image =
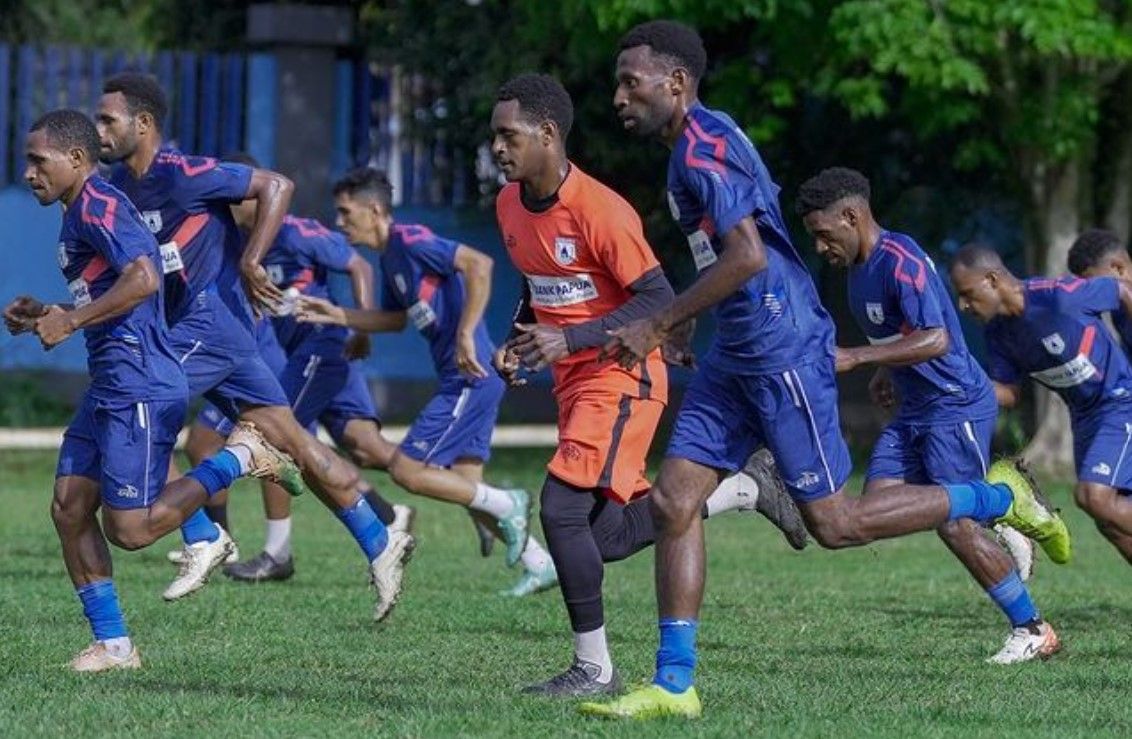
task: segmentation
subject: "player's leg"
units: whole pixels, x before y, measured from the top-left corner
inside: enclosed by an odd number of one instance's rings
[[[226,564],[222,572],[231,579],[243,582],[285,581],[294,575],[294,562],[291,547],[291,496],[282,487],[264,480],[261,490],[265,519],[265,539],[263,548],[259,554],[245,561]]]
[[[365,394],[361,400],[367,404],[368,411],[343,407],[338,397],[320,417],[320,421],[341,450],[360,468],[387,471],[397,447],[381,433],[381,424],[376,415],[368,390],[363,384],[361,389]],[[409,506],[392,504],[384,498],[370,481],[362,477],[359,481],[358,492],[366,499],[385,525],[391,529],[411,532],[415,511]]]
[[[1077,505],[1093,518],[1099,531],[1112,543],[1126,560],[1132,563],[1132,549],[1128,546],[1132,539],[1132,502],[1127,493],[1132,487],[1132,423],[1113,413],[1088,422],[1079,422],[1074,429],[1078,484],[1074,492]]]
[[[223,529],[231,536],[227,513],[228,490],[224,490],[212,497],[206,505],[183,523],[181,527],[183,547],[169,552],[167,558],[172,564],[181,565],[185,563],[189,546],[202,541],[215,541],[219,534],[217,526]],[[216,406],[208,403],[198,414],[190,429],[184,451],[192,465],[197,465],[223,448],[225,440],[233,425]],[[171,456],[169,482],[181,477]],[[238,547],[234,547],[225,564],[233,564],[239,560]]]

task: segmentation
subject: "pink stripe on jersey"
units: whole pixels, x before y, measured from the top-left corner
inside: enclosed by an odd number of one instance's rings
[[[113,234],[114,228],[114,218],[117,206],[117,199],[100,193],[88,185],[83,191],[81,205],[81,220],[86,223],[101,226]],[[101,216],[93,214],[90,209],[92,199],[104,203],[104,210]]]
[[[895,275],[899,281],[912,285],[918,291],[922,291],[926,285],[927,269],[923,262],[917,257],[906,250],[896,241],[884,240],[880,243],[880,248],[896,257],[897,263],[895,269]],[[916,268],[916,273],[912,275],[905,271],[905,262],[911,262]]]
[[[300,234],[303,238],[324,237],[331,233],[323,224],[311,219],[300,219],[289,215],[285,217],[284,221],[296,227]]]
[[[299,273],[291,285],[301,291],[305,290],[313,281],[314,277],[314,271],[310,268],[306,268]]]
[[[96,255],[87,265],[83,271],[81,276],[87,283],[91,283],[104,273],[109,267],[108,263],[102,255]]]
[[[688,124],[684,131],[684,135],[688,142],[685,154],[685,164],[692,168],[706,169],[720,173],[726,173],[726,168],[719,160],[724,158],[726,151],[726,141],[721,137],[714,136],[705,132],[690,115],[687,120]],[[695,154],[695,147],[700,141],[712,146],[715,160],[699,158]]]
[[[440,277],[436,275],[425,275],[421,280],[418,289],[418,299],[425,302],[430,302],[438,287],[440,282]]]
[[[173,235],[172,239],[177,245],[179,250],[184,250],[188,245],[200,232],[210,219],[208,213],[200,213],[186,217],[178,229]]]
[[[394,233],[398,234],[406,245],[422,241],[433,237],[433,234],[429,228],[419,225],[394,225],[392,229]]]

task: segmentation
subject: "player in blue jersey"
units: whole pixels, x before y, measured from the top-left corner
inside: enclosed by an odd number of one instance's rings
[[[995,251],[982,245],[965,245],[952,261],[951,275],[961,309],[985,324],[989,374],[1001,407],[1015,406],[1027,376],[1059,395],[1069,408],[1078,481],[1074,491],[1076,503],[1094,519],[1098,528],[1128,562],[1132,563],[1132,426],[1132,366],[1101,318],[1106,313],[1132,321],[1132,288],[1126,281],[1112,277],[1020,280],[1008,271]]]
[[[75,417],[63,435],[51,512],[62,547],[64,561],[96,640],[71,662],[72,669],[82,672],[141,667],[139,653],[129,637],[114,586],[107,540],[129,551],[145,547],[178,526],[216,492],[253,469],[270,476],[299,476],[292,461],[264,442],[253,428],[238,426],[226,447],[178,480],[165,485],[167,466],[184,416],[187,391],[185,378],[169,342],[164,313],[158,245],[127,198],[96,173],[100,139],[92,122],[76,110],[61,110],[48,113],[33,124],[27,137],[25,178],[41,205],[61,202],[65,208],[58,249],[59,263],[74,301],[69,305],[46,305],[28,295],[14,299],[3,312],[10,333],[34,332],[47,350],[81,330],[85,338],[91,382]],[[207,569],[218,567],[232,544],[223,534]],[[102,508],[101,527],[96,512]]]
[[[848,301],[851,314],[870,344],[836,349],[838,373],[869,365],[877,368],[870,385],[870,396],[881,407],[896,405],[896,417],[883,430],[875,444],[866,476],[865,495],[902,483],[957,483],[985,477],[998,408],[990,380],[969,352],[952,301],[930,258],[911,237],[884,229],[872,216],[869,181],[856,170],[837,167],[823,171],[801,185],[796,204],[819,255],[831,265],[848,271]],[[1056,632],[1040,616],[1012,559],[969,518],[943,524],[936,532],[1005,615],[1012,629],[1003,648],[987,661],[1002,665],[1050,656],[1061,648]],[[1010,528],[1002,533],[1017,541],[1022,567],[1028,570],[1033,561],[1030,541]]]
[[[259,355],[252,331],[252,315],[240,282],[262,310],[274,309],[283,297],[260,264],[285,215],[293,185],[275,172],[184,154],[164,144],[161,130],[168,105],[158,82],[148,75],[125,73],[105,82],[97,116],[103,161],[114,163],[111,180],[130,198],[161,245],[167,292],[166,307],[172,344],[188,380],[190,395],[203,394],[229,417],[254,422],[268,440],[294,458],[319,499],[343,522],[368,561],[370,578],[377,591],[376,613],[387,612],[400,593],[403,565],[415,544],[406,532],[388,532],[368,503],[357,494],[357,470],[312,436],[297,422],[283,388]],[[202,510],[181,529],[189,555],[164,596],[172,601],[202,586],[200,561],[214,546],[219,529]],[[229,205],[251,198],[259,204],[257,223],[244,243],[234,223]],[[304,487],[298,479],[287,488],[293,494]]]
[[[610,717],[699,716],[702,710],[693,682],[698,620],[704,585],[705,553],[699,507],[724,474],[737,469],[757,445],[767,445],[814,538],[826,548],[840,548],[939,527],[952,520],[1003,521],[1034,537],[1057,562],[1069,559],[1069,535],[1059,517],[1038,501],[1031,485],[1010,465],[994,465],[987,480],[940,486],[895,485],[858,498],[845,493],[850,464],[838,417],[832,322],[822,306],[806,266],[792,246],[778,203],[778,189],[750,141],[727,114],[705,108],[696,93],[708,60],[696,31],[673,21],[652,21],[633,28],[620,41],[613,105],[627,131],[660,140],[671,149],[667,182],[669,206],[687,240],[699,273],[697,281],[664,310],[615,330],[606,350],[632,366],[672,336],[677,327],[711,307],[717,322],[712,345],[687,388],[652,495],[657,528],[656,571],[660,642],[653,683],[612,702],[582,704],[583,712]]]
[[[1132,262],[1126,247],[1118,235],[1109,230],[1094,228],[1086,231],[1077,237],[1071,246],[1067,259],[1070,271],[1080,277],[1090,278],[1106,276],[1114,277],[1126,281],[1132,281]],[[1132,320],[1120,310],[1110,314],[1113,325],[1121,341],[1125,354],[1132,358]]]
[[[498,488],[483,482],[483,469],[490,456],[490,443],[505,385],[490,363],[495,350],[482,318],[490,294],[492,259],[471,247],[435,235],[425,226],[393,223],[392,187],[383,172],[363,167],[346,174],[334,187],[337,223],[350,242],[379,251],[383,280],[380,310],[344,309],[314,295],[300,300],[300,316],[303,321],[343,325],[365,332],[401,331],[410,320],[428,342],[439,383],[438,391],[417,417],[387,468],[394,480],[410,492],[461,505],[477,513],[507,546],[507,565],[522,561],[525,573],[508,594],[519,596],[550,588],[557,582],[554,565],[546,551],[528,532],[529,495],[525,491]]]

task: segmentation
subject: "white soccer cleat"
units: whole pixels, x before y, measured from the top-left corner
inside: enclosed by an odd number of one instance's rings
[[[412,534],[416,513],[415,508],[407,505],[395,504],[392,507],[394,514],[394,520],[386,527],[390,532],[399,531]]]
[[[180,549],[170,550],[166,556],[167,561],[172,564],[179,566],[184,563],[186,556],[184,546]],[[233,539],[233,546],[231,552],[224,562],[223,565],[232,565],[239,562],[240,554],[238,546]]]
[[[1034,549],[1034,542],[1013,528],[999,523],[993,527],[996,539],[1012,559],[1022,581],[1027,582],[1033,574],[1035,564]]]
[[[1060,640],[1051,625],[1043,621],[1033,627],[1021,626],[1013,629],[1001,650],[985,661],[992,664],[1014,664],[1037,659],[1047,659],[1061,650]]]
[[[370,565],[370,580],[377,592],[377,600],[374,611],[374,622],[379,622],[386,618],[398,601],[402,590],[405,566],[410,559],[416,542],[410,533],[388,529],[388,542],[381,554]]]
[[[76,672],[100,672],[119,669],[137,669],[141,667],[140,655],[136,645],[132,646],[130,653],[124,657],[115,657],[102,642],[96,642],[79,653],[70,663],[70,668]]]
[[[204,586],[212,572],[226,562],[235,547],[234,542],[222,527],[217,526],[219,537],[213,542],[200,542],[186,546],[183,551],[186,554],[175,579],[164,592],[162,597],[167,601],[173,601],[192,594]]]

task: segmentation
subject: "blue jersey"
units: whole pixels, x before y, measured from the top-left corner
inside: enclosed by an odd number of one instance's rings
[[[1132,319],[1122,310],[1118,310],[1110,314],[1114,326],[1121,341],[1122,348],[1127,356],[1132,357]]]
[[[142,222],[138,212],[120,191],[95,174],[85,182],[80,196],[65,211],[59,241],[59,262],[76,307],[82,307],[101,297],[115,282],[128,264],[142,257],[150,258],[156,268],[160,261],[157,243]],[[90,396],[99,400],[130,403],[139,401],[184,399],[188,393],[184,375],[168,344],[160,290],[127,312],[84,330],[91,379]]]
[[[992,386],[986,374],[968,351],[958,318],[949,295],[931,260],[913,239],[903,234],[882,231],[866,262],[850,268],[848,275],[848,303],[854,318],[871,344],[888,344],[915,330],[942,328],[948,332],[949,348],[946,354],[914,365],[891,368],[891,376],[900,396],[899,419],[928,424],[947,424],[995,417],[997,408]]]
[[[807,359],[832,357],[834,328],[820,301],[809,271],[791,243],[778,203],[779,190],[752,144],[729,116],[697,104],[687,113],[686,126],[669,159],[667,182],[669,207],[688,241],[698,272],[711,268],[722,249],[721,237],[747,216],[753,217],[767,253],[767,267],[715,307],[716,331],[708,360],[726,371],[741,374],[761,374],[781,371]]]
[[[342,235],[332,231],[316,220],[286,216],[274,241],[262,262],[270,280],[283,291],[294,286],[301,294],[321,298],[329,298],[328,270],[344,271],[355,252]],[[341,347],[349,332],[343,327],[300,323],[290,316],[281,316],[273,319],[273,326],[279,342],[287,353],[292,354],[303,341],[313,338]]]
[[[986,327],[990,377],[999,383],[1018,385],[1026,373],[1062,397],[1075,419],[1102,409],[1111,400],[1126,401],[1132,397],[1132,367],[1099,317],[1104,313],[1122,310],[1118,284],[1115,278],[1103,277],[1089,280],[1074,278],[1028,280],[1024,284],[1025,307],[1022,316],[994,318]]]
[[[427,340],[442,387],[452,381],[467,382],[456,366],[455,355],[457,330],[466,299],[463,277],[456,269],[454,259],[459,243],[434,235],[428,227],[417,225],[395,225],[392,229],[388,244],[380,259],[384,283],[381,300],[382,309],[388,311],[407,311],[409,319]],[[493,373],[491,362],[494,347],[482,319],[475,328],[474,336],[478,361],[489,373]]]
[[[127,195],[141,213],[143,221],[159,242],[166,281],[166,313],[170,324],[177,323],[189,310],[193,299],[202,291],[215,287],[234,315],[247,321],[247,327],[252,330],[250,311],[239,280],[238,265],[243,245],[229,208],[229,204],[245,200],[254,170],[246,165],[220,162],[211,158],[190,156],[168,147],[158,151],[148,170],[139,178],[135,178],[126,166],[120,164],[112,170],[111,181]]]

